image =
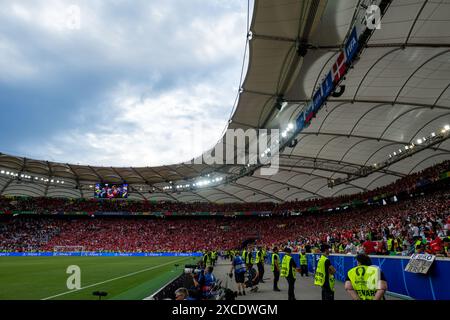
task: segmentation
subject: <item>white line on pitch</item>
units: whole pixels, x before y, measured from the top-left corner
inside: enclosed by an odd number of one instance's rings
[[[72,290],[42,299],[40,300],[47,300],[51,299],[68,294],[83,290],[92,287],[99,285],[117,280],[134,275],[144,272],[159,268],[164,266],[184,260],[188,259],[186,258],[182,258],[184,259],[180,259],[152,267],[138,271],[131,273],[118,277],[104,281],[86,286],[79,289]]]

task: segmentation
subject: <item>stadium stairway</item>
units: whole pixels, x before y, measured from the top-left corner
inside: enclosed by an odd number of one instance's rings
[[[248,288],[246,291],[246,296],[238,296],[236,300],[287,300],[288,287],[287,282],[284,278],[280,278],[279,285],[281,292],[277,292],[273,291],[273,274],[270,270],[270,266],[266,264],[264,278],[265,283],[258,284],[258,292],[252,293]],[[295,294],[297,300],[321,300],[321,289],[313,284],[313,277],[310,273],[309,277],[302,277],[297,273],[297,280],[295,284]],[[231,268],[231,262],[220,259],[214,268],[214,273],[217,278],[222,281],[222,286],[227,287],[233,291],[237,291],[234,275],[231,280],[228,274]],[[336,280],[335,289],[335,300],[351,300],[351,298],[345,290],[342,282]],[[386,295],[386,300],[398,300],[396,298]]]

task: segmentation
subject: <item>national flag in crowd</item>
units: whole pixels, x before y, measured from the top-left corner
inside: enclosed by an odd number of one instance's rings
[[[333,66],[333,70],[332,70],[334,82],[336,84],[339,82],[344,75],[347,69],[347,67],[345,54],[342,50],[339,55],[336,62]]]

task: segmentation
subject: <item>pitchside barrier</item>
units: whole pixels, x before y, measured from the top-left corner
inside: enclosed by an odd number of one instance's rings
[[[395,296],[407,299],[428,300],[450,300],[450,258],[436,258],[426,275],[418,273],[413,273],[404,271],[410,259],[409,257],[391,256],[370,256],[373,264],[379,266],[383,272],[388,283],[388,293]],[[336,270],[335,279],[344,282],[348,271],[357,265],[355,255],[334,254],[329,256],[330,261]],[[314,273],[321,254],[307,254],[308,268],[310,272]],[[299,264],[299,254],[291,254],[298,266]],[[270,254],[268,254],[267,262],[270,263]],[[284,253],[280,253],[281,259]]]
[[[143,253],[132,253],[96,252],[0,252],[0,257],[5,256],[10,256],[15,257],[24,256],[28,257],[33,256],[46,256],[44,257],[53,256],[81,256],[104,257],[112,257],[116,256],[125,257],[200,257],[203,255],[200,253],[187,253],[165,252]]]

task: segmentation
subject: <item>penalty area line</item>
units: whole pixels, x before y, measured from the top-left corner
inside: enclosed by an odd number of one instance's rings
[[[134,272],[121,276],[107,280],[89,285],[81,288],[72,290],[55,295],[41,299],[42,300],[48,300],[65,295],[76,292],[103,284],[118,280],[124,278],[152,270],[171,264],[182,261],[187,259],[188,258],[183,258],[181,259],[180,259],[169,262],[159,265],[148,268]]]

